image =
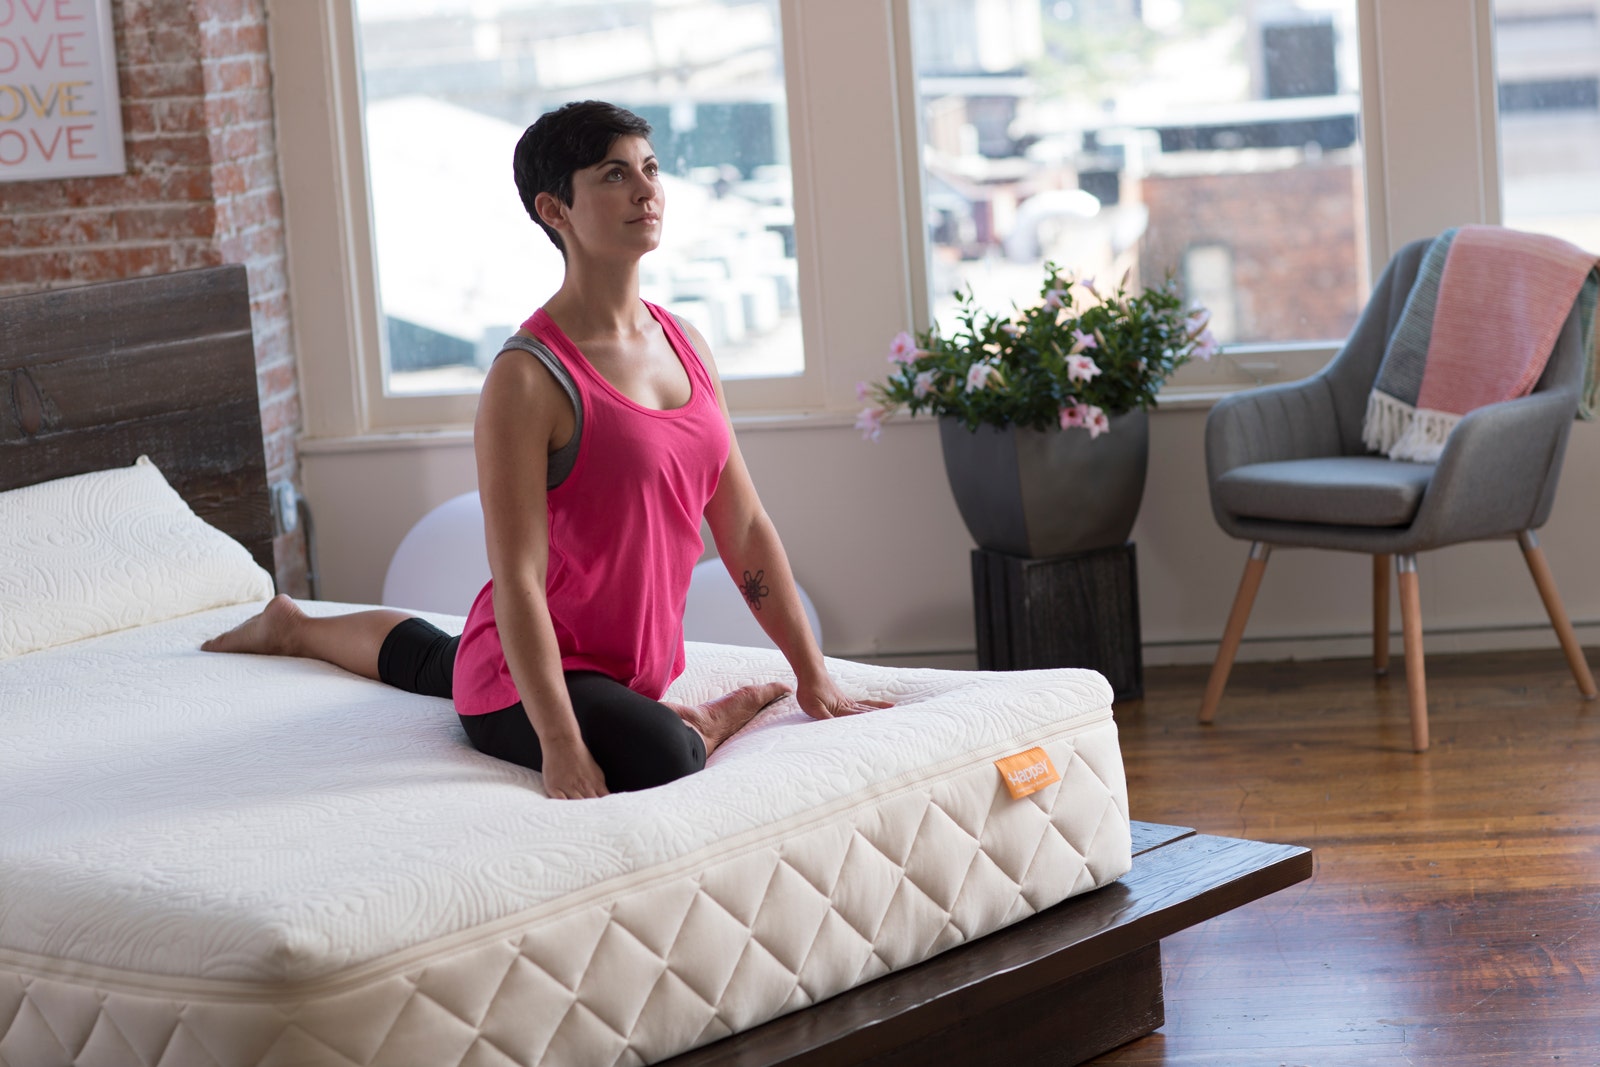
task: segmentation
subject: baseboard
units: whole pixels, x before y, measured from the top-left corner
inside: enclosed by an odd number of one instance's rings
[[[975,647],[966,649],[928,651],[888,652],[828,654],[839,658],[872,665],[901,668],[928,668],[950,670],[977,670],[977,656]]]
[[[1424,653],[1430,655],[1536,649],[1559,650],[1558,638],[1548,622],[1503,626],[1429,630],[1424,631]],[[1244,637],[1235,662],[1262,662],[1370,657],[1373,643],[1370,633],[1351,634]],[[1142,648],[1146,666],[1209,664],[1216,658],[1217,641],[1146,641]],[[1581,645],[1600,646],[1600,622],[1573,623]],[[1389,637],[1392,656],[1400,656],[1403,644],[1398,628]]]
[[[1503,626],[1424,631],[1424,653],[1432,655],[1534,649],[1560,650],[1556,635],[1547,622]],[[1372,655],[1371,634],[1348,633],[1344,634],[1244,637],[1235,662],[1259,662],[1359,658]],[[976,670],[976,648],[943,650],[832,654],[839,658],[881,666],[957,670]],[[1175,641],[1145,641],[1141,647],[1145,667],[1212,663],[1218,650],[1216,640],[1179,640]],[[1580,643],[1587,647],[1600,647],[1600,621],[1573,622]],[[1391,635],[1391,654],[1398,657],[1403,649],[1400,633],[1396,629]]]

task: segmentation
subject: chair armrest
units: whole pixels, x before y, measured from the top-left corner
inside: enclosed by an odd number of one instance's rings
[[[1536,394],[1485,406],[1468,413],[1452,430],[1411,528],[1423,548],[1470,540],[1514,534],[1541,524],[1559,473],[1576,406],[1574,393],[1564,390]]]
[[[1337,420],[1330,391],[1322,373],[1302,380],[1254,389],[1225,397],[1212,408],[1204,428],[1208,478],[1211,483],[1233,468],[1254,463],[1333,456],[1341,454]]]

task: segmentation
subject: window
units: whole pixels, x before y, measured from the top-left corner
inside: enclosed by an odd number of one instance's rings
[[[1494,9],[1503,219],[1507,226],[1559,236],[1591,251],[1600,251],[1600,0],[1495,0]]]
[[[733,411],[763,426],[782,427],[821,419],[848,429],[854,418],[856,382],[879,372],[887,339],[913,319],[922,246],[906,234],[905,221],[920,181],[906,166],[914,140],[901,107],[909,86],[901,0],[767,0],[708,4],[707,0],[647,0],[626,4],[572,2],[545,6],[548,21],[590,17],[596,9],[740,10],[779,12],[784,131],[772,131],[774,151],[787,142],[792,193],[794,283],[801,325],[789,324],[751,349],[763,360],[787,335],[805,341],[800,372],[724,379]],[[396,447],[458,447],[476,412],[476,392],[400,393],[388,387],[383,352],[386,343],[368,178],[359,0],[268,0],[279,155],[289,239],[291,301],[308,441],[307,455]],[[588,59],[576,65],[594,80],[562,90],[573,96],[618,96],[607,76],[615,67]],[[715,128],[711,110],[675,118],[664,100],[666,131]],[[779,175],[752,161],[749,195]],[[520,294],[511,318],[536,305],[543,294]],[[769,202],[760,213],[767,223],[789,224]],[[693,35],[715,38],[721,26],[699,24]],[[416,0],[404,11],[433,11],[434,0]],[[728,268],[741,283],[748,272],[742,261]],[[487,0],[472,10],[500,10],[506,3]],[[502,235],[473,235],[480,248]],[[703,166],[707,157],[691,155],[687,166]],[[780,232],[785,258],[791,258],[787,234]],[[518,217],[519,233],[535,225]],[[732,125],[746,121],[729,110]]]
[[[1253,380],[1274,374],[1262,351],[1344,338],[1367,298],[1356,0],[1309,0],[1251,3],[1240,0],[912,0],[912,29],[921,106],[933,316],[948,324],[955,289],[970,289],[984,307],[1036,301],[1046,259],[1081,275],[1154,283],[1172,273],[1191,302],[1210,307],[1219,336],[1232,345],[1224,367],[1194,369],[1190,381],[1231,373]]]
[[[382,331],[382,382],[387,396],[474,392],[504,338],[562,281],[562,256],[523,210],[509,176],[513,146],[532,117],[570,100],[598,96],[634,110],[652,122],[670,213],[663,245],[643,263],[643,295],[693,322],[709,340],[723,378],[784,377],[803,372],[793,199],[778,0],[656,0],[644,3],[579,3],[537,0],[357,0],[366,148]]]
[[[729,380],[729,403],[747,427],[829,426],[851,436],[858,380],[881,376],[888,337],[930,319],[928,297],[1001,260],[991,239],[983,254],[965,254],[1020,210],[1020,195],[1002,196],[1006,179],[1021,189],[1029,167],[1060,178],[1060,192],[1082,192],[1100,202],[1142,202],[1144,183],[1130,183],[1117,158],[1192,164],[1175,176],[1246,182],[1341,174],[1347,198],[1341,211],[1310,220],[1307,199],[1261,197],[1259,230],[1302,239],[1277,245],[1284,258],[1301,257],[1310,236],[1326,231],[1353,245],[1356,281],[1313,272],[1279,283],[1308,289],[1262,295],[1258,275],[1268,267],[1240,237],[1246,231],[1192,232],[1147,265],[1140,239],[1159,237],[1152,214],[1136,232],[1112,231],[1112,245],[1141,258],[1140,271],[1173,269],[1211,285],[1232,284],[1238,336],[1325,338],[1274,342],[1184,371],[1219,375],[1198,384],[1216,389],[1310,373],[1337,347],[1339,333],[1312,331],[1299,317],[1272,333],[1258,333],[1261,305],[1314,311],[1332,285],[1340,302],[1359,307],[1366,272],[1406,241],[1470,221],[1500,221],[1491,18],[1486,4],[1464,19],[1459,0],[1341,0],[1333,4],[1230,0],[1069,0],[1044,7],[1019,0],[778,0],[804,367],[797,376]],[[432,448],[439,430],[461,433],[473,420],[476,394],[402,395],[384,390],[382,328],[367,182],[356,0],[268,0],[279,152],[287,222],[291,302],[310,454],[393,447]],[[1344,147],[1260,144],[1261,131],[1209,121],[1210,149],[1163,147],[1160,112],[1118,125],[1100,119],[1069,164],[1051,160],[1044,136],[1048,82],[1037,63],[1078,14],[1122,18],[1127,31],[1170,44],[1209,11],[1208,34],[1234,27],[1233,86],[1249,106],[1274,109],[1277,120],[1328,118],[1328,96],[1249,99],[1251,36],[1237,28],[1241,8],[1263,19],[1331,21],[1338,101],[1359,96],[1360,142]],[[944,70],[920,69],[929,11],[951,20],[944,39],[967,42]],[[1168,52],[1158,74],[1217,59],[1212,37],[1201,48]],[[1326,63],[1320,78],[1275,77],[1276,92],[1327,87]],[[1035,229],[1046,242],[1060,241],[1074,217],[1067,210]],[[970,86],[982,76],[995,93],[938,92],[940,79]],[[1328,32],[1319,29],[1307,45],[1275,49],[1326,56]],[[1130,103],[1158,98],[1149,79],[1127,83]],[[1106,45],[1089,58],[1119,74],[1125,65]],[[1224,167],[1228,161],[1283,162],[1276,171]],[[973,166],[975,174],[933,158],[939,150]],[[1347,24],[1352,3],[1360,15],[1358,35]],[[957,61],[979,65],[985,74],[962,73]],[[1217,246],[1227,250],[1232,266],[1220,270]]]

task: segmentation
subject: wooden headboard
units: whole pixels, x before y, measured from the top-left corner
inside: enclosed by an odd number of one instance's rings
[[[273,573],[272,527],[259,408],[246,269],[241,266],[225,266],[0,298],[0,491],[72,475],[132,464],[140,454],[148,455],[199,516],[244,544],[269,574]]]

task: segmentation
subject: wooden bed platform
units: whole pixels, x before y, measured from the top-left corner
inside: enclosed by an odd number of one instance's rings
[[[1160,939],[1310,876],[1309,849],[1200,835],[1182,828],[1135,823],[1133,870],[1117,883],[1059,904],[1032,918],[799,1012],[667,1061],[673,1067],[844,1067],[857,1064],[890,1067],[1010,1062],[1075,1065],[1153,1030],[1163,1023]],[[272,545],[245,270],[223,267],[0,299],[0,490],[126,464],[147,453],[197,513],[244,544],[271,573]]]

